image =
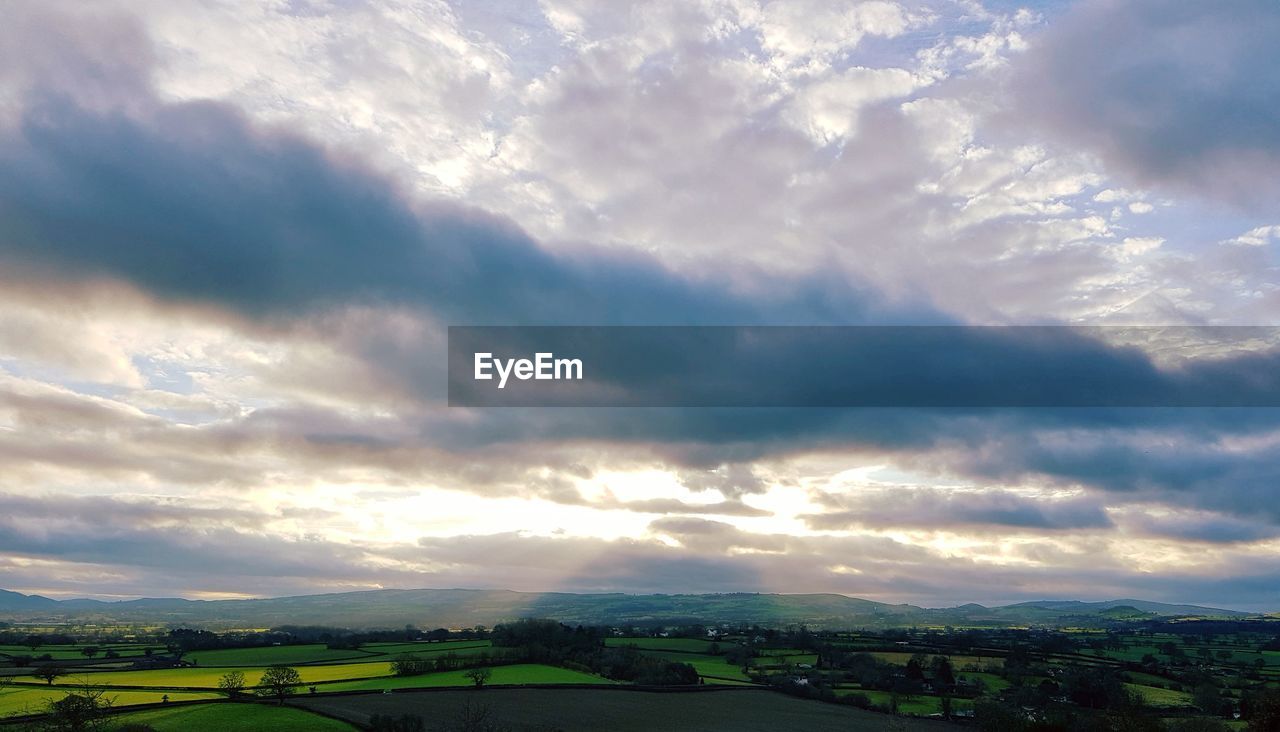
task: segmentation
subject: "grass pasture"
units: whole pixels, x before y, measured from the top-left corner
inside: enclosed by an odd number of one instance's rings
[[[117,716],[117,724],[146,724],[158,732],[189,732],[193,730],[217,730],[221,732],[260,732],[265,729],[274,732],[355,732],[355,727],[344,722],[288,706],[281,707],[272,705],[224,703],[220,704],[195,705],[135,712]]]
[[[817,655],[812,653],[791,652],[786,655],[779,653],[755,658],[754,663],[760,667],[783,667],[788,665],[797,666],[806,664],[812,666],[817,663]]]
[[[485,686],[496,686],[530,684],[613,684],[618,683],[599,676],[559,667],[537,664],[517,664],[491,667],[492,674]],[[465,671],[458,670],[403,677],[392,677],[326,684],[318,688],[323,692],[452,687],[473,686],[473,681],[465,676]]]
[[[981,681],[983,686],[981,687],[988,693],[998,693],[1010,687],[1011,683],[1006,679],[996,674],[977,672],[963,672],[956,675],[958,680]]]
[[[742,681],[749,681],[748,677],[743,673],[741,667],[727,662],[722,656],[703,655],[668,651],[648,651],[646,655],[658,657],[668,661],[686,663],[692,665],[702,677],[719,677]],[[754,659],[758,661],[763,659]]]
[[[928,695],[917,695],[907,696],[899,695],[898,702],[898,709],[900,713],[917,716],[927,717],[932,714],[939,714],[942,710],[942,701],[940,697]],[[885,707],[889,707],[892,699],[891,692],[853,688],[847,689],[842,688],[837,691],[837,696],[850,696],[856,694],[862,694],[869,698],[874,705]],[[974,704],[970,701],[959,699],[952,699],[952,710],[972,709]]]
[[[458,640],[456,641],[430,642],[425,641],[396,643],[372,643],[363,645],[360,650],[370,653],[389,655],[397,655],[403,653],[411,653],[421,655],[454,652],[465,656],[467,651],[473,654],[493,648],[489,640]]]
[[[355,650],[328,649],[324,644],[310,644],[306,645],[291,645],[194,651],[184,656],[186,660],[197,662],[200,666],[229,667],[235,666],[258,667],[274,664],[302,665],[338,662],[374,658],[376,654]]]
[[[41,645],[33,651],[29,646],[7,645],[0,645],[0,656],[14,657],[19,656],[30,656],[36,658],[48,655],[53,660],[87,660],[82,650],[91,646],[97,648],[98,652],[93,660],[102,660],[108,650],[114,651],[121,658],[135,659],[144,656],[148,649],[156,653],[164,653],[166,649],[162,646],[151,646],[110,644],[98,645],[90,643],[75,645]]]
[[[949,655],[948,657],[954,669],[960,671],[972,665],[979,668],[1002,667],[1004,659],[1000,657],[965,655]],[[915,654],[910,652],[891,652],[871,652],[871,655],[880,660],[897,665],[905,666]],[[934,654],[924,654],[931,659]]]
[[[200,666],[187,668],[78,673],[62,677],[55,682],[55,687],[73,687],[88,684],[96,686],[184,689],[216,689],[219,679],[230,670],[244,672],[248,686],[255,686],[266,668],[260,667],[210,667]],[[348,680],[369,677],[390,676],[391,664],[387,661],[367,662],[329,665],[296,666],[304,684]],[[44,683],[32,676],[22,676],[17,679],[30,683]]]
[[[713,642],[700,639],[686,638],[625,637],[612,637],[605,640],[606,645],[611,647],[634,646],[642,650],[682,652],[701,654],[709,654]],[[720,643],[722,650],[733,646],[731,642]]]
[[[1125,683],[1126,688],[1138,693],[1146,704],[1157,707],[1188,707],[1192,705],[1192,696],[1189,692],[1177,691],[1130,683]]]
[[[48,702],[60,699],[73,689],[60,688],[8,687],[0,689],[0,717],[42,712]],[[117,707],[161,702],[165,692],[161,691],[126,690],[109,690],[103,695],[112,701],[112,705]],[[167,692],[171,702],[222,698],[221,694],[214,692],[195,693],[189,692]]]

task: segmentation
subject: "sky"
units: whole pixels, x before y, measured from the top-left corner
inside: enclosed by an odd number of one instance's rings
[[[925,606],[1125,597],[1280,611],[1280,409],[476,409],[445,406],[447,325],[925,324],[1280,325],[1280,7],[1271,0],[888,1],[764,0],[221,1],[8,2],[0,43],[0,588],[57,597],[251,597],[398,587],[458,587],[591,592],[828,592]],[[1178,361],[1194,349],[1145,346],[1148,357]]]

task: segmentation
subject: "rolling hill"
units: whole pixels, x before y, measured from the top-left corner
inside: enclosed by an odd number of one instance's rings
[[[524,617],[550,617],[569,623],[597,624],[758,623],[765,625],[805,624],[817,627],[877,627],[932,624],[1057,625],[1182,616],[1236,618],[1250,615],[1239,611],[1128,599],[1101,602],[1039,601],[992,607],[970,604],[952,608],[932,609],[903,604],[889,604],[835,594],[776,594],[756,593],[631,595],[621,594],[528,593],[503,590],[446,589],[370,590],[366,591],[243,600],[190,600],[178,598],[152,598],[113,602],[89,599],[58,600],[0,590],[0,619],[15,621],[73,621],[159,622],[216,628],[276,626],[286,624],[331,625],[360,628],[414,625],[421,627],[463,627],[494,624]]]

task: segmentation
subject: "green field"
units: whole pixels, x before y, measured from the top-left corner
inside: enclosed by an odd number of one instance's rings
[[[812,666],[817,663],[817,654],[790,651],[785,654],[779,653],[759,657],[753,660],[757,666],[764,667],[774,666],[779,667],[789,665],[799,665],[806,664]]]
[[[1103,652],[1103,657],[1115,660],[1136,662],[1141,660],[1143,656],[1149,654],[1161,658],[1168,658],[1159,652],[1155,645],[1128,645],[1123,648],[1116,650],[1107,650]],[[1095,653],[1094,651],[1086,652],[1090,655]]]
[[[898,700],[898,711],[903,714],[926,717],[933,714],[940,714],[942,710],[942,701],[940,697],[924,695],[914,695],[910,697],[899,695]],[[852,689],[842,689],[837,692],[837,696],[848,696],[856,694],[862,694],[869,698],[874,705],[885,707],[889,707],[893,696],[890,692],[874,690]],[[952,710],[973,709],[972,701],[952,699]]]
[[[185,660],[197,662],[201,666],[264,666],[274,664],[308,664],[362,659],[369,660],[374,654],[360,651],[328,649],[323,643],[304,645],[270,646],[266,647],[212,650],[192,652],[184,656]]]
[[[972,665],[979,668],[1002,667],[1004,659],[999,657],[964,655],[947,655],[955,671],[961,671],[966,667]],[[905,666],[915,654],[911,652],[872,652],[869,654],[880,660],[893,664]],[[923,654],[931,659],[934,654]]]
[[[998,675],[990,673],[972,672],[965,672],[956,674],[957,680],[982,681],[985,693],[992,694],[997,694],[1011,686],[1010,682],[1004,678]]]
[[[249,686],[255,686],[265,669],[261,667],[239,667],[231,668],[202,666],[172,669],[117,671],[73,674],[62,678],[55,682],[55,686],[77,686],[89,683],[95,686],[107,686],[216,689],[219,679],[230,670],[243,672]],[[391,663],[386,661],[377,661],[334,665],[301,666],[297,668],[304,684],[382,676],[389,676],[391,672]],[[33,683],[44,683],[31,676],[21,676],[20,680]]]
[[[118,725],[131,723],[148,725],[158,732],[189,732],[193,730],[217,730],[221,732],[260,732],[265,729],[274,732],[354,732],[356,728],[346,723],[295,708],[258,704],[219,703],[221,704],[196,705],[129,713],[116,717]]]
[[[693,666],[701,676],[721,677],[736,680],[749,681],[749,677],[742,672],[741,667],[727,662],[722,656],[703,655],[668,651],[649,651],[645,654],[661,658],[669,661],[687,663]],[[755,659],[759,661],[764,659]]]
[[[451,641],[447,642],[382,643],[368,644],[356,650],[330,649],[323,644],[288,645],[263,647],[198,651],[186,655],[184,659],[197,662],[201,666],[231,667],[235,666],[260,667],[273,664],[304,665],[382,660],[390,660],[399,655],[407,653],[427,657],[452,653],[462,657],[478,655],[493,650],[489,641]]]
[[[1129,680],[1134,683],[1139,684],[1158,687],[1163,686],[1168,686],[1178,682],[1159,676],[1142,672],[1130,671],[1126,671]]]
[[[1125,687],[1140,694],[1144,702],[1152,706],[1163,707],[1184,707],[1192,705],[1192,696],[1189,692],[1176,691],[1137,684],[1126,683]]]
[[[655,650],[709,654],[712,642],[700,639],[684,638],[623,637],[612,637],[605,640],[606,645],[611,647],[634,646],[643,650]],[[725,642],[720,644],[721,649],[726,649],[732,647],[732,642]]]
[[[60,699],[75,689],[57,688],[9,687],[0,689],[0,717],[20,714],[41,712],[48,702]],[[112,705],[117,707],[131,705],[157,703],[161,702],[165,692],[159,691],[111,690],[104,694],[105,698],[111,700]],[[167,692],[171,702],[222,698],[221,694],[213,692],[199,693]]]
[[[91,646],[100,650],[93,660],[101,661],[108,650],[114,650],[120,658],[135,658],[142,657],[148,648],[156,653],[164,653],[166,649],[162,646],[150,646],[111,644],[97,645],[90,643],[76,645],[56,645],[40,646],[33,651],[29,646],[0,645],[0,656],[23,656],[40,657],[48,655],[54,660],[86,660],[82,650]]]
[[[493,648],[489,640],[459,640],[457,641],[430,642],[378,643],[372,643],[361,646],[362,651],[381,654],[397,655],[403,653],[425,654],[454,652],[464,656],[468,651],[474,653]]]
[[[1237,654],[1243,657],[1236,659],[1236,662],[1249,662],[1260,657],[1264,659],[1265,664],[1269,667],[1280,666],[1280,651],[1259,651],[1251,655]]]
[[[611,684],[618,683],[599,676],[563,668],[538,664],[517,664],[493,667],[491,676],[485,685],[492,686],[530,684]],[[473,687],[473,681],[464,676],[465,671],[459,670],[404,677],[393,677],[326,684],[318,689],[323,692],[376,690],[418,688]]]

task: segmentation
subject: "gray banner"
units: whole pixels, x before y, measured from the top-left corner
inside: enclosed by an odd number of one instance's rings
[[[1280,407],[1280,327],[858,326],[626,327],[594,326],[450,326],[448,334],[448,393],[450,406],[693,407]]]

